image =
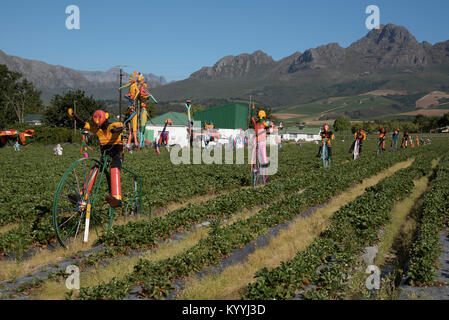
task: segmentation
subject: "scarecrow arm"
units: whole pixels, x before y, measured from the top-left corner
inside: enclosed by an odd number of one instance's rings
[[[77,114],[74,113],[72,108],[69,108],[68,111],[69,116],[75,119],[78,125],[79,124],[80,124],[82,128],[83,127],[85,126],[86,122],[79,118]]]
[[[132,84],[130,83],[127,84],[123,86],[118,89],[120,92],[120,90],[130,86]]]
[[[123,125],[122,127],[121,125],[120,127],[118,127],[111,129],[111,133],[118,133],[123,131],[124,129]]]
[[[133,113],[124,123],[125,125],[134,118],[134,116],[138,115],[137,114],[137,111]]]

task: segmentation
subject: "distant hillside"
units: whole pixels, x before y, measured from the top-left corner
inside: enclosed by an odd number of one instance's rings
[[[416,101],[416,107],[418,108],[422,108],[437,107],[441,105],[447,105],[449,100],[449,94],[439,91],[434,91]]]
[[[119,82],[119,69],[113,68],[105,72],[99,71],[79,71],[88,81],[96,83],[104,83],[117,85]],[[147,74],[144,73],[145,80],[150,81],[150,87],[158,87],[167,84],[165,77],[161,76],[157,76],[151,73]],[[127,83],[129,74],[123,71],[123,82]]]
[[[381,119],[416,115],[420,114],[432,116],[436,115],[440,116],[449,112],[449,95],[443,92],[433,92],[429,94],[424,92],[407,94],[409,93],[389,90],[378,90],[359,95],[343,97],[337,97],[318,100],[310,103],[299,104],[294,106],[279,109],[275,115],[278,119],[287,120],[287,122],[308,122],[333,120],[340,117],[348,117],[354,120],[364,120]],[[424,102],[431,103],[429,102],[434,101],[432,105],[424,104]]]
[[[22,73],[24,77],[31,81],[40,89],[53,89],[65,87],[86,87],[91,83],[78,71],[60,66],[51,65],[40,61],[24,59],[17,57],[8,55],[0,50],[0,64],[4,64],[11,70]]]
[[[24,77],[33,82],[38,89],[42,91],[42,98],[47,103],[53,95],[58,93],[60,94],[71,89],[81,89],[94,96],[98,99],[114,99],[118,97],[117,89],[119,82],[119,75],[118,69],[112,69],[105,72],[97,71],[80,71],[60,66],[52,65],[40,61],[24,59],[19,57],[8,55],[4,52],[0,50],[0,64],[4,64],[11,70],[22,73]],[[146,79],[150,79],[150,86],[155,87],[163,85],[167,83],[166,79],[152,74],[144,74]],[[128,81],[126,72],[123,82]]]
[[[211,67],[204,67],[191,75],[188,79],[163,86],[154,90],[161,100],[175,100],[187,97],[197,99],[213,97],[241,100],[248,100],[251,94],[254,101],[277,108],[305,103],[328,97],[354,95],[376,90],[397,90],[410,92],[439,90],[449,91],[449,41],[432,45],[426,42],[419,43],[406,28],[389,24],[378,29],[374,29],[361,39],[355,42],[347,48],[343,48],[336,43],[330,44],[307,50],[303,53],[297,52],[276,62],[262,51],[236,56],[226,56]]]

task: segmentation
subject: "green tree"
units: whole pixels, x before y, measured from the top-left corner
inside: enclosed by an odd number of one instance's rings
[[[425,124],[427,120],[427,119],[428,118],[423,115],[420,114],[416,115],[413,121],[413,123],[418,125],[419,127],[423,127]]]
[[[363,123],[357,122],[355,123],[353,123],[351,127],[352,134],[353,132],[354,134],[357,130],[362,129],[364,128]]]
[[[439,119],[437,123],[439,127],[442,127],[449,126],[449,113],[444,114],[440,119]]]
[[[386,128],[389,132],[393,132],[395,130],[400,129],[401,125],[401,123],[400,122],[396,120],[394,120],[390,121],[386,126]]]
[[[12,91],[12,87],[14,83],[15,83],[20,79],[21,75],[20,73],[10,71],[5,65],[0,65],[0,126],[3,128],[9,123],[15,122],[15,117],[14,113],[11,109],[7,99],[7,95]]]
[[[92,95],[89,97],[85,96],[85,92],[81,90],[77,90],[75,91],[70,91],[63,95],[56,94],[56,95],[52,97],[50,104],[45,113],[45,123],[50,126],[55,127],[61,127],[74,128],[74,120],[68,116],[67,109],[73,108],[76,103],[76,112],[80,118],[86,121],[90,119],[95,110],[100,109],[106,111],[104,102],[95,100]]]
[[[200,105],[192,105],[190,112],[191,112],[191,117],[193,118],[195,113],[198,111],[205,110],[205,107],[204,107]],[[187,110],[186,109],[185,114],[187,114]]]
[[[24,117],[25,113],[37,113],[41,111],[43,104],[41,98],[40,100],[41,91],[36,90],[33,84],[25,79],[15,84],[13,90],[10,95],[7,96],[7,100],[12,107],[19,123],[24,123]]]
[[[21,73],[11,71],[4,65],[0,65],[0,124],[2,127],[9,123],[19,122],[20,123],[24,123],[24,117],[25,113],[37,113],[42,111],[43,105],[42,101],[40,97],[41,92],[35,89],[34,85],[26,79],[19,80],[23,77]]]
[[[156,117],[156,109],[155,104],[147,104],[147,111],[150,117],[151,120],[153,118]]]
[[[406,131],[410,133],[414,133],[419,131],[419,126],[416,124],[412,122],[403,122],[402,125],[402,131]]]
[[[342,131],[351,130],[351,123],[350,119],[346,117],[341,117],[343,118],[337,118],[334,122],[333,126],[335,131],[337,132]]]
[[[379,130],[381,126],[381,125],[378,124],[373,122],[368,122],[365,124],[364,122],[364,128],[367,132],[372,133],[377,133]]]

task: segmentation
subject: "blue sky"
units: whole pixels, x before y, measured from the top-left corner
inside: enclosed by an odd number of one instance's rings
[[[383,0],[379,1],[349,0],[167,0],[160,1],[146,0],[121,1],[109,0],[16,0],[0,2],[0,49],[9,54],[82,70],[106,70],[116,65],[129,65],[128,71],[138,70],[165,76],[169,81],[187,78],[193,72],[204,66],[210,66],[224,56],[252,52],[262,50],[277,60],[296,52],[331,42],[337,42],[345,48],[367,33],[365,8],[372,4],[380,6],[382,24],[391,23],[407,27],[419,41],[434,43],[449,40],[449,0]],[[77,5],[80,9],[81,29],[69,31],[65,26],[66,15],[65,10],[68,5]]]

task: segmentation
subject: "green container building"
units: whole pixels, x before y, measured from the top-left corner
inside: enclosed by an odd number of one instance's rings
[[[248,129],[248,114],[249,106],[244,104],[238,103],[231,103],[225,105],[209,108],[205,110],[197,111],[194,116],[195,121],[200,121],[203,128],[205,120],[208,124],[213,123],[216,129],[241,129],[245,130]]]
[[[151,120],[153,124],[164,126],[166,118],[167,119],[171,119],[173,123],[173,125],[178,126],[182,125],[187,126],[188,126],[188,117],[186,114],[177,112],[169,112],[162,115],[156,117]],[[150,121],[149,124],[151,124]]]

